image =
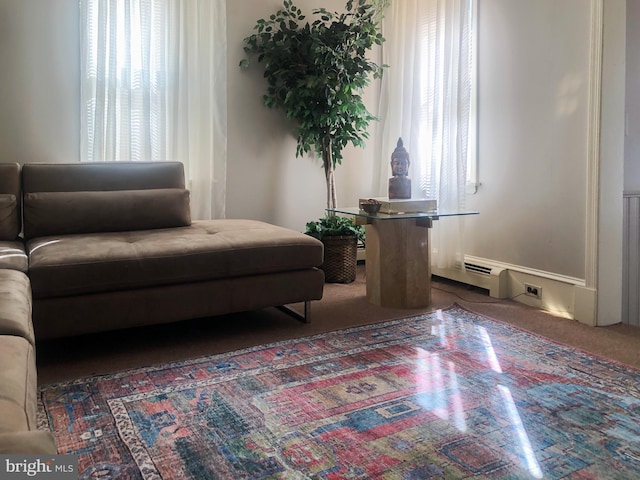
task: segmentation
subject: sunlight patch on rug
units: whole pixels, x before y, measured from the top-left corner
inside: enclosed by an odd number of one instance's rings
[[[294,479],[315,478],[338,479],[391,479],[536,478],[625,479],[640,478],[640,371],[599,358],[455,306],[429,314],[246,349],[236,352],[44,386],[40,390],[39,426],[54,432],[60,453],[78,455],[80,478],[167,479]]]

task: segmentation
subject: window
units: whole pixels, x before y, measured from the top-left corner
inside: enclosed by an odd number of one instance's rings
[[[84,161],[123,160],[135,161],[148,160],[164,160],[166,156],[166,108],[168,67],[166,53],[167,21],[167,6],[165,0],[82,0],[82,21],[85,26],[82,57],[83,129],[83,144],[82,153]]]
[[[80,0],[81,60],[81,161],[181,161],[184,165],[187,186],[191,191],[192,219],[223,218],[225,214],[226,178],[226,0]]]
[[[383,21],[383,34],[386,40],[382,46],[383,63],[389,65],[382,80],[379,113],[381,120],[378,133],[379,169],[374,179],[374,188],[386,193],[390,169],[387,158],[398,138],[402,137],[411,159],[412,197],[437,199],[439,211],[464,211],[467,191],[474,192],[477,184],[475,102],[475,66],[476,0],[406,0],[401,2],[392,2]],[[464,220],[461,216],[457,221],[437,222],[432,235],[432,265],[442,268],[450,268],[460,264],[463,253],[463,230]]]
[[[477,29],[475,23],[475,2],[471,0],[456,0],[452,1],[428,1],[420,12],[418,33],[420,41],[418,73],[420,98],[419,127],[419,171],[421,188],[427,198],[440,198],[441,202],[455,202],[458,206],[464,200],[449,198],[455,195],[462,198],[467,192],[475,193],[477,185],[476,118],[475,38]]]

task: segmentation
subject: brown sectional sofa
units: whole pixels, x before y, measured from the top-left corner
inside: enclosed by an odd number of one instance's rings
[[[236,219],[192,221],[181,162],[111,162],[101,163],[0,165],[0,452],[25,441],[22,451],[51,451],[53,444],[49,433],[35,431],[36,374],[35,367],[35,339],[53,338],[203,317],[303,302],[307,322],[310,301],[322,298],[324,275],[318,268],[323,260],[322,243],[306,235],[259,221]],[[23,419],[16,423],[19,416],[14,411],[21,411]]]
[[[37,381],[35,355],[35,339],[31,317],[32,300],[29,279],[26,274],[28,267],[28,258],[25,253],[24,245],[19,237],[20,229],[20,166],[16,164],[0,164],[0,454],[15,453],[56,453],[55,444],[52,436],[49,432],[36,430],[36,407]]]

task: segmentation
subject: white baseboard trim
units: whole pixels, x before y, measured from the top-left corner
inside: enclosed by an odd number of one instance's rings
[[[511,272],[517,272],[533,276],[570,284],[574,285],[585,286],[585,280],[579,278],[567,276],[551,272],[531,268],[497,261],[469,255],[465,255],[465,263],[478,263],[491,265],[500,268],[508,270]]]
[[[432,274],[489,290],[490,296],[496,298],[509,298],[521,303],[548,311],[558,316],[577,320],[588,325],[595,325],[596,312],[595,307],[596,291],[585,287],[585,280],[549,272],[473,256],[465,256],[465,264],[484,266],[489,273],[479,274],[469,270],[453,269],[439,269],[432,266]],[[526,294],[525,284],[536,286],[541,292],[540,299]]]

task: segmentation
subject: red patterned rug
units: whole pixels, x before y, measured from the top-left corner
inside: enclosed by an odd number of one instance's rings
[[[247,349],[242,351],[43,386],[40,391],[40,426],[54,432],[60,453],[78,455],[80,479],[452,479],[475,478],[512,479],[640,479],[640,371],[605,360],[454,306],[434,313]]]

